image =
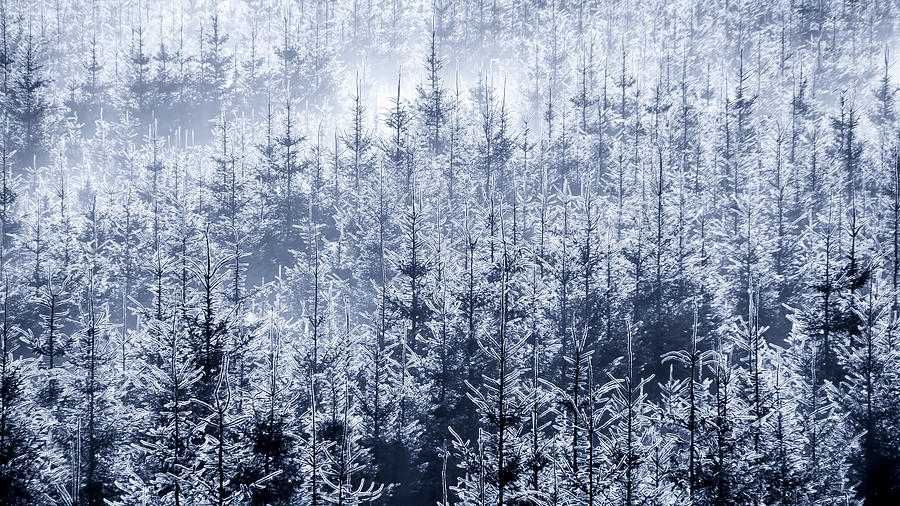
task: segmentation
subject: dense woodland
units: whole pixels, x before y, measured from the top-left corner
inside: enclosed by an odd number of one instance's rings
[[[893,0],[489,0],[177,0],[2,0],[0,7],[0,505],[627,505],[803,505],[898,504],[900,489],[900,85],[900,5]]]

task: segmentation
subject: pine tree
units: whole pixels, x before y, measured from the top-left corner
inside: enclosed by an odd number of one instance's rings
[[[896,348],[889,343],[889,336],[893,323],[888,317],[890,306],[889,298],[879,296],[874,288],[856,306],[860,323],[858,343],[840,346],[839,357],[847,373],[844,385],[844,396],[852,427],[862,434],[859,453],[853,457],[855,464],[852,473],[860,481],[859,494],[866,504],[877,504],[886,501],[900,493],[900,484],[897,479],[900,463],[896,438],[890,435],[900,423],[900,403],[893,394],[900,384],[897,373],[898,354]]]
[[[136,462],[142,464],[131,470],[133,478],[127,482],[118,484],[122,492],[121,500],[123,504],[146,497],[148,493],[160,498],[165,504],[182,505],[193,501],[198,491],[195,486],[197,445],[196,438],[200,430],[190,396],[191,390],[201,378],[201,371],[189,356],[184,332],[178,329],[177,318],[174,314],[169,321],[154,321],[155,330],[150,334],[154,337],[153,347],[157,350],[156,364],[146,364],[147,383],[153,387],[148,396],[149,426],[146,436],[140,440],[135,449],[137,456]]]
[[[472,448],[470,443],[454,432],[454,445],[464,474],[455,489],[465,504],[492,503],[502,505],[523,500],[528,494],[523,482],[523,465],[520,449],[522,443],[520,439],[521,427],[526,419],[527,402],[522,393],[521,376],[523,371],[520,364],[521,356],[526,341],[520,327],[521,321],[510,316],[511,276],[510,252],[504,234],[503,239],[497,290],[499,301],[496,330],[485,334],[478,344],[491,361],[494,371],[492,376],[485,375],[484,384],[480,387],[467,382],[470,389],[469,398],[475,405],[481,417],[482,426],[479,430],[477,450]]]
[[[132,30],[128,61],[129,77],[125,84],[128,95],[128,110],[139,124],[144,125],[148,124],[151,118],[153,99],[151,94],[150,57],[146,52],[143,27],[140,25]]]
[[[20,148],[15,159],[20,167],[39,167],[45,162],[48,150],[45,144],[49,126],[50,107],[46,95],[50,82],[44,73],[43,52],[41,45],[29,28],[21,49],[20,64],[12,89],[13,97],[10,109],[12,119],[18,130]]]
[[[231,85],[228,74],[232,59],[225,51],[225,46],[229,39],[229,35],[223,32],[218,12],[214,12],[204,33],[203,27],[201,23],[201,37],[199,58],[200,70],[199,81],[196,85],[197,98],[199,109],[205,117],[211,112],[221,110],[222,103],[227,97]]]
[[[244,418],[235,411],[234,396],[229,375],[229,360],[227,354],[222,354],[217,379],[211,393],[211,403],[195,398],[194,401],[202,406],[208,415],[202,418],[203,431],[203,440],[199,448],[197,457],[199,466],[196,472],[197,487],[202,502],[220,506],[243,500],[245,492],[237,487],[237,469],[239,464],[246,456],[245,442],[233,436],[239,424],[244,423]]]
[[[250,445],[250,460],[239,464],[239,481],[249,487],[251,504],[292,504],[300,481],[299,468],[300,459],[295,447],[293,433],[294,418],[290,415],[288,398],[292,384],[284,365],[287,361],[289,349],[282,340],[288,328],[274,307],[267,317],[265,332],[268,341],[262,352],[266,366],[254,380],[263,396],[260,402],[253,401],[251,428],[245,432]]]
[[[82,304],[82,329],[76,337],[71,361],[74,367],[68,394],[75,398],[75,409],[68,418],[74,446],[78,449],[71,465],[75,483],[73,502],[78,504],[97,505],[105,504],[109,500],[115,500],[118,493],[114,483],[117,468],[116,447],[122,434],[118,433],[116,421],[121,412],[111,380],[113,368],[112,361],[114,349],[106,331],[106,316],[98,311],[93,291],[93,275],[89,272],[87,281],[88,285]]]
[[[612,470],[609,486],[614,497],[623,504],[630,505],[642,502],[644,490],[643,483],[647,474],[644,433],[649,422],[649,407],[645,386],[652,380],[652,376],[638,379],[635,373],[632,335],[630,329],[626,341],[626,375],[622,378],[610,377],[610,381],[600,388],[600,394],[606,397],[606,412],[611,418],[611,429],[604,438],[603,444],[608,464]]]
[[[37,446],[37,437],[47,435],[34,432],[33,427],[40,427],[29,414],[29,405],[26,388],[28,365],[23,359],[15,357],[17,347],[14,339],[19,330],[14,326],[10,316],[11,305],[9,276],[5,275],[3,283],[2,322],[0,320],[0,343],[2,355],[0,359],[0,501],[9,504],[29,503],[37,500],[40,489],[40,456]]]
[[[425,60],[425,81],[417,87],[417,100],[416,107],[422,118],[425,133],[424,137],[428,139],[429,148],[433,154],[440,154],[443,149],[443,141],[441,131],[447,115],[446,95],[447,91],[443,86],[440,74],[444,65],[444,61],[437,53],[437,45],[436,32],[432,30],[428,53]]]

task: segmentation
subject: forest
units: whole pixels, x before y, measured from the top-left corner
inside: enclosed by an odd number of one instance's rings
[[[900,1],[877,0],[0,0],[0,505],[606,506],[675,505],[900,505]]]

